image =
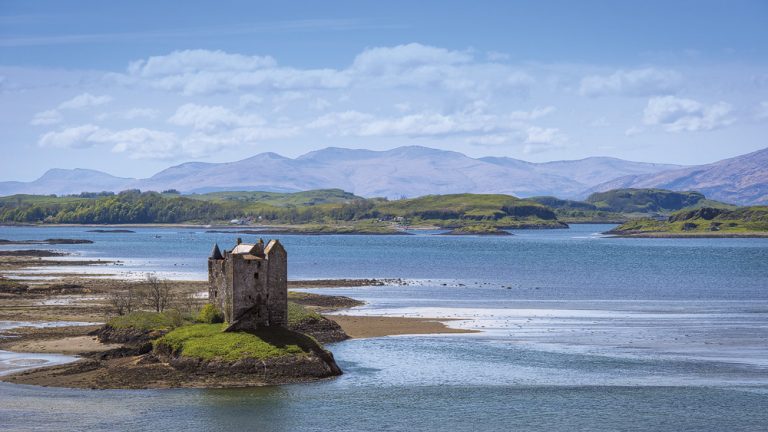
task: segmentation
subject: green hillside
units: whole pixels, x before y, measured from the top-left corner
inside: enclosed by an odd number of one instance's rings
[[[698,192],[677,192],[660,189],[618,189],[605,192],[593,193],[585,201],[593,205],[599,210],[622,213],[668,213],[690,207],[730,207],[726,204],[709,200],[702,194]]]
[[[688,209],[676,212],[664,220],[644,219],[634,220],[621,225],[609,232],[618,235],[645,237],[674,237],[697,236],[768,236],[768,206],[756,206],[731,209],[703,207],[696,209]]]
[[[86,194],[62,197],[49,196],[17,195],[0,199],[0,222],[15,223],[137,224],[146,223],[228,223],[232,218],[260,225],[280,224],[310,226],[319,232],[337,231],[354,232],[364,228],[366,232],[381,232],[381,228],[393,230],[398,225],[429,225],[452,228],[482,223],[490,226],[516,228],[534,227],[539,228],[565,227],[550,208],[530,200],[523,200],[507,195],[477,195],[473,194],[437,195],[394,201],[379,198],[365,199],[337,189],[289,193],[249,192],[220,192],[196,195],[182,195],[169,191],[162,193],[131,190],[115,194]],[[326,225],[333,229],[320,229]]]
[[[449,195],[430,195],[417,198],[377,203],[371,211],[382,218],[404,218],[411,224],[429,224],[445,227],[454,227],[468,225],[480,222],[497,227],[532,227],[536,226],[547,227],[566,227],[557,218],[553,210],[543,205],[533,201],[520,199],[512,196],[499,194],[453,194]]]
[[[280,207],[326,204],[338,204],[349,203],[356,200],[362,200],[363,198],[339,189],[321,189],[292,193],[265,192],[253,191],[237,191],[217,192],[187,195],[190,198],[208,201],[221,202],[233,202],[245,204],[250,203],[257,203]]]

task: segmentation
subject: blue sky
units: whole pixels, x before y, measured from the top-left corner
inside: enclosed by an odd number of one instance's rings
[[[146,177],[169,165],[192,160],[225,162],[270,150],[290,157],[328,146],[383,149],[404,145],[421,145],[463,152],[472,156],[499,155],[540,162],[603,155],[634,160],[688,164],[705,163],[763,148],[768,125],[768,7],[767,1],[630,1],[324,2],[113,2],[5,1],[0,4],[0,139],[5,155],[0,162],[0,180],[32,180],[51,168],[93,168],[124,176]]]

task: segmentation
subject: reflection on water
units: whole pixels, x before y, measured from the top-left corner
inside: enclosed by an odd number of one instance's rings
[[[394,337],[346,341],[330,346],[345,375],[313,384],[249,389],[207,390],[99,391],[56,389],[0,384],[0,419],[9,430],[262,430],[266,431],[449,430],[538,430],[545,431],[604,430],[747,431],[764,430],[768,417],[768,239],[613,239],[594,236],[608,226],[577,226],[570,230],[516,232],[513,238],[402,236],[281,236],[290,254],[290,277],[394,277],[417,281],[408,286],[313,290],[365,299],[368,304],[350,313],[460,318],[449,325],[483,329],[480,334]],[[137,273],[154,270],[204,279],[204,259],[212,242],[233,243],[238,234],[208,234],[184,230],[138,229],[136,234],[84,234],[85,228],[0,228],[3,238],[93,238],[94,245],[63,245],[89,257],[125,259],[127,269]],[[174,257],[162,256],[166,240],[181,246]]]

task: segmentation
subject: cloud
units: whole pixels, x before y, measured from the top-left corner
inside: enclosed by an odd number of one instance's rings
[[[595,97],[612,95],[629,96],[648,96],[675,93],[682,79],[681,75],[677,71],[649,68],[625,71],[619,70],[609,75],[593,75],[585,77],[581,80],[579,93],[584,96]]]
[[[562,148],[568,141],[567,136],[561,132],[558,128],[544,128],[536,126],[527,127],[526,133],[526,137],[524,142],[523,153],[528,154],[540,153],[558,148]]]
[[[298,131],[293,127],[247,127],[231,129],[221,132],[210,133],[202,131],[195,131],[185,136],[180,136],[175,133],[144,128],[133,128],[114,130],[90,124],[44,133],[37,142],[40,147],[68,149],[82,149],[100,146],[111,146],[112,152],[125,153],[132,159],[172,159],[182,157],[201,157],[229,146],[249,144],[294,136]]]
[[[89,93],[83,93],[59,104],[57,108],[36,113],[30,122],[30,125],[49,125],[59,123],[63,120],[61,111],[68,110],[75,110],[102,105],[110,102],[113,100],[111,96],[107,95],[96,96]]]
[[[59,110],[71,110],[102,105],[110,102],[113,100],[111,96],[107,95],[96,96],[89,93],[83,93],[71,99],[61,103],[58,107]]]
[[[768,119],[768,101],[765,101],[760,103],[756,111],[755,116],[756,120],[761,120]]]
[[[200,130],[212,130],[221,127],[233,127],[254,126],[264,124],[264,119],[256,115],[240,115],[222,106],[209,106],[193,104],[186,104],[179,107],[173,115],[168,120],[169,123],[179,126],[190,126],[195,129]]]
[[[65,148],[84,148],[91,147],[98,143],[89,139],[91,136],[101,128],[91,124],[87,124],[81,126],[68,128],[60,131],[54,131],[46,133],[40,137],[38,144],[42,147]]]
[[[381,75],[394,74],[426,67],[463,64],[470,63],[474,59],[468,52],[454,51],[415,43],[391,47],[382,47],[370,48],[357,55],[352,64],[352,69],[367,75]]]
[[[199,95],[240,91],[277,91],[281,92],[359,88],[419,87],[424,88],[436,86],[454,92],[473,92],[520,91],[530,86],[536,80],[525,72],[507,65],[477,61],[470,53],[412,43],[398,46],[368,48],[357,55],[349,67],[340,69],[303,69],[281,66],[270,56],[251,56],[211,50],[196,50],[174,51],[169,54],[131,61],[125,74],[110,74],[112,81],[122,85],[141,86],[189,95]]]
[[[36,113],[33,118],[30,122],[30,125],[50,125],[62,122],[62,117],[58,110],[48,110],[40,112]]]
[[[517,111],[501,114],[489,114],[484,112],[482,107],[471,106],[470,109],[451,114],[436,113],[427,111],[392,117],[377,117],[372,114],[355,111],[329,113],[319,117],[307,125],[308,129],[325,128],[333,135],[369,137],[408,137],[412,138],[462,136],[470,145],[492,146],[511,144],[523,144],[525,153],[536,153],[562,147],[567,143],[567,136],[556,128],[545,128],[530,124],[530,121],[543,117],[555,111],[554,107],[535,108],[529,111]]]
[[[694,131],[705,131],[724,127],[733,123],[734,119],[729,116],[732,110],[732,106],[724,102],[719,102],[708,106],[695,100],[680,98],[672,96],[650,98],[644,112],[644,124],[652,126],[659,126],[669,132]]]
[[[118,83],[129,84],[146,84],[153,88],[191,95],[225,92],[255,88],[284,90],[312,88],[333,88],[344,87],[348,81],[343,75],[332,69],[308,69],[304,70],[278,66],[275,60],[268,56],[249,56],[221,51],[199,50],[183,50],[160,56],[155,56],[131,62],[125,75],[112,75]]]

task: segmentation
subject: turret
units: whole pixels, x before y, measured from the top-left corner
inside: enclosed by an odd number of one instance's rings
[[[214,244],[211,254],[209,258],[210,259],[216,260],[220,260],[224,259],[224,258],[218,246],[218,244]]]

